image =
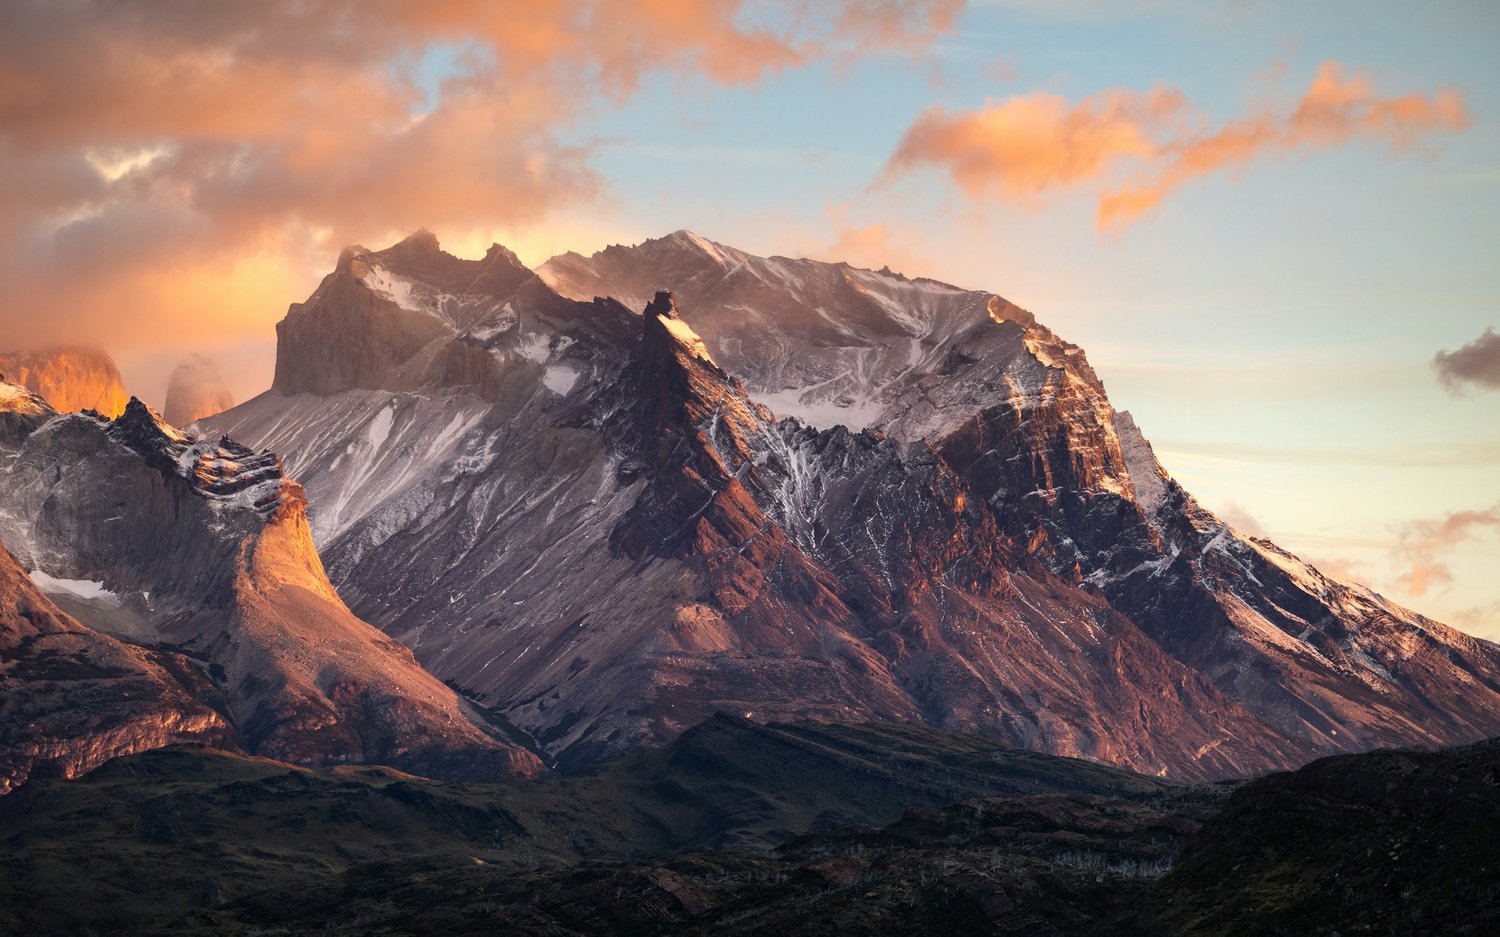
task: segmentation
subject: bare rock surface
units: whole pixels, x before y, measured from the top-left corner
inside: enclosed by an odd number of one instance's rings
[[[474,777],[541,770],[535,755],[497,738],[484,720],[446,686],[419,667],[407,649],[352,615],[329,584],[307,527],[303,489],[285,476],[274,453],[252,451],[224,437],[215,441],[184,435],[137,399],[115,421],[91,414],[59,415],[9,384],[12,409],[30,416],[0,439],[0,536],[43,588],[56,592],[86,624],[139,647],[170,650],[195,662],[196,679],[211,691],[238,747],[252,753],[304,764],[379,761],[426,773]],[[93,744],[85,732],[71,744]]]
[[[115,362],[104,352],[98,349],[79,347],[5,353],[0,353],[0,376],[41,396],[59,411],[93,410],[111,418],[122,414],[129,397]]]

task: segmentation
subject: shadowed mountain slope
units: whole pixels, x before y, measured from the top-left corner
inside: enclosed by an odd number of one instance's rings
[[[282,474],[280,461],[270,452],[253,452],[224,437],[217,442],[186,436],[134,398],[115,421],[89,414],[61,415],[13,385],[0,385],[0,479],[0,537],[37,580],[91,628],[176,661],[188,657],[194,690],[233,727],[233,741],[246,751],[311,765],[375,760],[425,772],[478,776],[541,770],[533,754],[495,738],[485,723],[447,687],[419,667],[408,650],[350,614],[328,582],[306,526],[303,489]],[[85,752],[95,741],[83,731],[70,742]],[[203,707],[186,707],[184,718]]]

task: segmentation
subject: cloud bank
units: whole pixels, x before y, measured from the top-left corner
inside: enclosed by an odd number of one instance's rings
[[[1397,151],[1406,150],[1435,135],[1463,130],[1470,120],[1462,95],[1451,89],[1392,97],[1378,96],[1371,78],[1361,72],[1347,73],[1341,62],[1325,61],[1300,99],[1289,108],[1270,108],[1211,127],[1180,90],[1162,86],[1143,92],[1126,89],[1108,90],[1074,103],[1047,91],[1015,96],[967,112],[930,107],[912,123],[885,167],[881,182],[924,168],[940,169],[971,198],[1014,201],[1086,186],[1099,187],[1095,226],[1102,230],[1117,230],[1140,218],[1189,181],[1213,173],[1242,168],[1269,155],[1335,149],[1357,141],[1384,142]]]
[[[1405,570],[1397,578],[1412,596],[1424,596],[1433,586],[1451,586],[1454,577],[1441,555],[1456,546],[1490,531],[1500,531],[1500,502],[1488,509],[1468,510],[1451,513],[1441,518],[1421,520],[1406,525],[1398,531],[1398,542],[1393,555]]]
[[[818,59],[842,62],[877,52],[921,48],[952,26],[959,0],[895,4],[879,0],[426,0],[273,0],[261,4],[15,0],[0,5],[0,281],[6,285],[6,343],[49,343],[86,336],[116,348],[171,338],[196,344],[261,332],[345,242],[386,238],[424,225],[448,231],[537,220],[561,206],[596,199],[605,188],[580,125],[590,114],[630,97],[648,74],[667,73],[720,85],[744,84]]]

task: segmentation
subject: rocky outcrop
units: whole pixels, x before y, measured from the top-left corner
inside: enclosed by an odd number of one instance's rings
[[[92,410],[112,418],[122,413],[129,397],[114,361],[103,351],[90,348],[65,348],[25,352],[0,353],[0,380],[7,380],[43,397],[59,412]]]
[[[233,407],[235,402],[214,361],[205,355],[195,354],[182,361],[174,370],[169,383],[165,407],[163,414],[168,423],[175,426],[185,426]]]
[[[495,244],[481,261],[465,261],[441,251],[437,241],[429,232],[421,231],[392,247],[375,253],[357,246],[344,249],[334,270],[305,303],[293,304],[277,327],[278,351],[274,388],[282,394],[312,393],[326,395],[353,389],[372,389],[413,383],[425,377],[439,349],[473,325],[501,313],[496,297],[507,297],[534,275],[507,249]]]
[[[499,739],[453,691],[421,669],[408,651],[351,614],[328,583],[306,524],[306,498],[270,452],[254,452],[225,438],[215,442],[182,434],[134,398],[119,418],[55,414],[28,433],[11,437],[0,452],[0,534],[29,566],[50,582],[91,581],[108,601],[71,606],[86,624],[137,645],[171,649],[201,662],[239,746],[249,752],[300,763],[379,762],[423,773],[468,777],[534,773],[542,768],[533,754]]]
[[[0,796],[8,793],[31,777],[76,777],[112,758],[182,743],[233,746],[233,733],[225,717],[210,705],[218,694],[196,664],[179,654],[136,647],[90,629],[62,611],[35,586],[7,549],[0,545]]]

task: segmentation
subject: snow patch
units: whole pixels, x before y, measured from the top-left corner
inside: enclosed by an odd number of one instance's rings
[[[1167,475],[1129,412],[1121,411],[1114,414],[1113,423],[1126,463],[1126,468],[1135,489],[1137,501],[1146,511],[1148,519],[1154,517],[1165,502]]]
[[[499,310],[494,321],[486,325],[476,327],[469,334],[473,339],[483,342],[488,342],[515,327],[518,320],[518,316],[511,302],[506,302]]]
[[[691,232],[684,231],[683,233],[689,241],[700,250],[721,265],[727,262],[725,257],[716,244]]]
[[[554,365],[546,367],[543,378],[544,385],[553,392],[561,396],[566,396],[575,384],[580,376],[579,372],[570,367],[563,365]]]
[[[791,416],[816,429],[827,429],[841,425],[857,432],[866,429],[880,417],[885,407],[873,396],[844,396],[830,400],[817,393],[819,385],[809,388],[795,388],[772,393],[759,393],[752,395],[753,401],[764,405],[779,417]]]
[[[367,428],[367,439],[369,446],[373,449],[379,449],[389,438],[393,425],[396,407],[392,404],[379,411]]]
[[[552,336],[541,333],[530,333],[521,335],[516,351],[522,356],[538,364],[545,364],[551,356],[551,348]]]
[[[123,604],[118,595],[108,590],[101,581],[65,579],[52,576],[40,570],[34,570],[29,573],[32,582],[44,592],[50,595],[62,595],[93,602],[110,607],[118,607]]]
[[[435,315],[439,312],[430,300],[425,300],[416,294],[413,282],[375,264],[370,264],[361,279],[371,290],[385,295],[403,309]]]

